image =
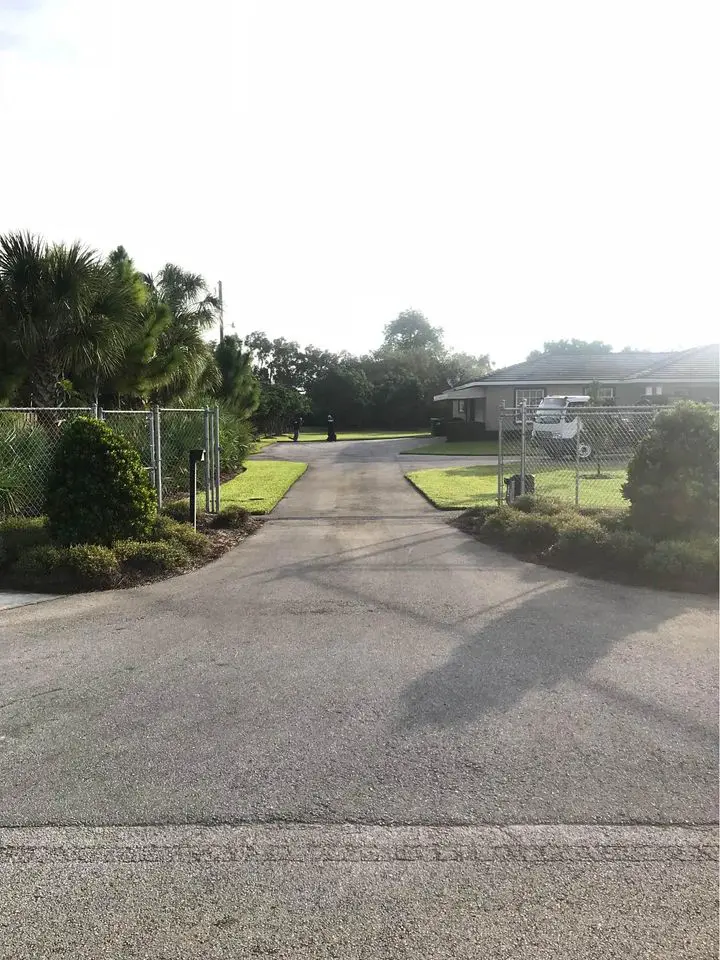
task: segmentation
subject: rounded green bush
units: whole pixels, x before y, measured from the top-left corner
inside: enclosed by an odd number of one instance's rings
[[[78,418],[65,427],[58,443],[48,483],[47,496],[48,531],[52,539],[63,545],[80,544],[111,545],[115,540],[142,539],[148,535],[157,512],[154,492],[138,454],[128,441],[102,422],[87,418]]]
[[[685,539],[708,529],[718,529],[718,414],[708,406],[686,401],[660,413],[640,445],[628,468],[628,481],[623,487],[623,496],[631,502],[631,521],[635,529],[658,540]]]
[[[251,517],[250,513],[244,508],[238,505],[229,505],[221,510],[215,517],[213,521],[213,526],[217,528],[243,529],[250,523]]]
[[[8,566],[14,563],[24,552],[32,547],[48,544],[50,539],[44,517],[27,518],[23,517],[11,517],[0,522],[0,566]]]
[[[210,549],[210,544],[205,536],[192,528],[189,524],[179,522],[165,516],[160,516],[155,521],[151,536],[154,541],[167,541],[179,543],[191,556],[198,557],[206,556]]]
[[[117,557],[127,568],[151,574],[155,573],[176,572],[186,569],[190,564],[190,558],[186,549],[178,542],[164,541],[123,541],[115,544],[114,549]]]

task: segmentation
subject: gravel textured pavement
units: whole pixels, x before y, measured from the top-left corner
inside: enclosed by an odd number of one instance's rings
[[[262,457],[310,460],[308,472],[254,537],[207,568],[144,588],[62,599],[0,613],[0,827],[0,942],[0,956],[154,957],[275,956],[708,957],[717,955],[713,826],[717,821],[717,621],[715,601],[589,581],[515,561],[457,532],[403,481],[413,457],[397,457],[407,440],[269,447]],[[543,829],[558,831],[531,863],[519,850]],[[268,829],[291,853],[278,859],[262,840]],[[359,859],[351,850],[370,843],[385,853]],[[77,853],[94,836],[95,859]],[[418,831],[410,855],[402,831]],[[130,859],[115,856],[124,843],[135,851]],[[609,843],[622,852],[612,858],[602,853]],[[487,839],[495,829],[506,844]]]

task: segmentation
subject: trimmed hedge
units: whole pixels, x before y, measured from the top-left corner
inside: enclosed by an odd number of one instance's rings
[[[168,541],[176,543],[183,547],[190,556],[195,557],[207,556],[210,551],[210,545],[207,538],[187,524],[176,521],[169,517],[161,516],[155,520],[151,536],[154,541]]]
[[[520,505],[475,508],[462,515],[456,523],[480,540],[555,567],[628,583],[641,584],[678,590],[712,592],[718,589],[718,541],[705,537],[688,541],[668,540],[657,542],[635,530],[629,529],[628,512],[600,510],[579,512],[566,507],[558,511],[554,503],[521,497]]]
[[[115,585],[119,581],[120,569],[118,559],[111,549],[98,545],[83,544],[69,547],[50,545],[41,545],[29,548],[17,560],[11,570],[14,575],[32,582],[38,582],[59,589],[70,587],[105,588]]]
[[[178,542],[162,541],[123,541],[115,544],[114,549],[117,556],[128,568],[150,574],[182,571],[190,565],[190,557],[186,549]]]
[[[642,559],[641,564],[643,571],[665,586],[699,584],[709,591],[718,588],[719,569],[718,554],[718,540],[713,541],[703,540],[690,541],[668,540],[657,543]]]
[[[0,522],[0,567],[13,564],[23,553],[33,547],[49,544],[50,540],[44,517],[29,518],[21,517],[11,517]]]

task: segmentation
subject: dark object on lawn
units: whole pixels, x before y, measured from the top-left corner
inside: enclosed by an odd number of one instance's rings
[[[299,431],[303,421],[301,417],[296,416],[292,422],[293,432],[293,442],[297,442],[299,438]]]
[[[332,442],[337,441],[337,436],[335,428],[335,423],[332,415],[328,415],[328,431],[327,438],[328,442]]]
[[[509,504],[522,495],[522,477],[518,473],[504,480],[506,487],[506,502]],[[535,491],[535,480],[534,475],[525,474],[525,488],[524,493],[531,496]]]
[[[191,449],[189,453],[190,500],[190,517],[193,528],[197,530],[197,463],[205,461],[205,449]]]

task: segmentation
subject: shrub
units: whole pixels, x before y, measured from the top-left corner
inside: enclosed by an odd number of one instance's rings
[[[79,545],[68,547],[46,544],[28,548],[17,560],[10,570],[16,579],[27,584],[61,589],[111,587],[117,582],[119,574],[119,563],[113,551],[106,547],[95,545]]]
[[[180,544],[191,556],[198,557],[205,556],[209,552],[210,546],[206,537],[192,528],[192,526],[174,520],[169,517],[161,516],[156,519],[153,527],[152,539],[156,541],[168,541]]]
[[[525,552],[538,554],[549,548],[558,540],[560,527],[556,517],[524,513],[520,512],[505,529],[506,541],[512,548]]]
[[[641,568],[656,585],[684,589],[716,590],[718,586],[718,550],[717,541],[699,539],[692,541],[666,540],[655,544],[653,549],[642,560]]]
[[[251,522],[251,516],[248,510],[238,505],[229,505],[221,510],[213,519],[212,525],[217,528],[242,529],[246,528]]]
[[[636,571],[644,558],[653,549],[653,541],[636,531],[617,529],[608,531],[607,539],[602,543],[601,553],[606,559],[608,566],[613,566],[628,571]]]
[[[457,519],[454,524],[461,529],[471,533],[477,532],[483,525],[487,519],[497,511],[498,507],[494,505],[486,505],[488,506],[473,507],[463,512]]]
[[[176,572],[187,568],[191,562],[187,551],[181,544],[171,541],[122,541],[115,544],[114,549],[119,560],[128,568],[148,573]]]
[[[162,513],[167,516],[179,522],[188,522],[190,518],[190,504],[189,499],[178,499],[169,501],[163,504]]]
[[[549,556],[555,561],[568,561],[580,567],[594,564],[602,557],[606,555],[603,550],[608,539],[608,532],[594,520],[578,515],[567,515],[560,528],[558,538],[556,543],[549,552]]]
[[[514,500],[512,504],[513,508],[527,514],[538,514],[548,516],[553,516],[562,513],[566,508],[566,506],[548,498],[538,497],[530,495],[522,495]]]
[[[35,518],[13,517],[0,521],[0,566],[13,564],[24,552],[33,547],[48,544],[50,539],[45,523],[45,519],[41,517]]]
[[[87,418],[78,418],[64,429],[57,447],[48,483],[47,500],[48,528],[51,538],[62,544],[95,544],[108,545],[117,540],[147,537],[157,512],[154,494],[138,454],[127,441],[102,422]]]
[[[66,558],[66,549],[47,544],[30,547],[18,556],[12,567],[12,572],[21,578],[31,580],[46,578],[57,571],[63,564]]]
[[[119,569],[118,558],[112,550],[105,546],[86,544],[81,544],[67,548],[62,554],[61,563],[67,568],[73,579],[84,585],[91,586],[110,586],[118,579]]]
[[[589,508],[581,508],[577,511],[580,515],[594,520],[609,531],[622,530],[626,531],[631,529],[629,512],[625,509],[599,508]]]
[[[478,531],[479,538],[486,541],[494,543],[503,543],[507,538],[508,532],[510,528],[516,521],[520,514],[506,506],[500,506],[489,515]]]
[[[223,473],[235,473],[239,471],[254,444],[252,424],[247,420],[229,411],[220,409],[220,468]]]
[[[717,414],[707,406],[689,402],[682,402],[658,415],[629,465],[627,482],[623,488],[623,496],[631,502],[631,522],[637,530],[656,539],[682,540],[695,532],[717,528],[718,516],[718,427]]]

